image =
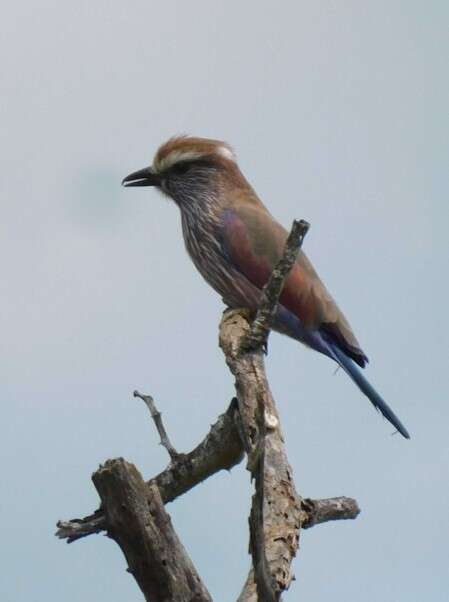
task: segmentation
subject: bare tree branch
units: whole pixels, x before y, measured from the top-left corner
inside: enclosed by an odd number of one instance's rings
[[[229,470],[243,459],[243,445],[236,426],[240,421],[236,399],[234,399],[225,413],[221,415],[200,444],[188,454],[180,454],[176,462],[147,482],[147,486],[157,485],[165,504],[173,501],[215,473],[224,469]],[[356,501],[349,498],[341,497],[328,500],[302,500],[302,528],[307,528],[329,520],[354,519],[358,513],[353,510],[358,508]],[[83,518],[77,518],[66,521],[58,521],[56,536],[70,543],[87,536],[99,533],[106,530],[106,518],[104,512],[101,508],[92,514]]]
[[[247,353],[242,351],[242,342],[249,332],[250,327],[245,314],[236,310],[225,312],[220,327],[220,343],[231,371],[234,375],[240,414],[245,431],[245,447],[248,451],[248,468],[257,481],[256,492],[253,498],[253,508],[250,521],[251,532],[250,545],[257,583],[260,588],[259,596],[268,596],[265,590],[271,587],[271,597],[261,597],[261,600],[279,599],[281,592],[288,588],[292,578],[290,566],[298,546],[299,529],[301,524],[301,501],[296,492],[292,478],[292,471],[287,459],[277,411],[270,391],[265,372],[263,356],[261,349]],[[266,429],[265,437],[259,437],[260,428],[257,413],[263,411],[263,419]],[[263,540],[265,560],[261,555],[259,544]],[[259,511],[263,499],[263,512]],[[260,462],[262,456],[264,461]]]
[[[265,501],[270,492],[266,490],[265,476],[266,464],[266,426],[264,418],[264,409],[259,397],[256,417],[259,430],[259,435],[257,447],[255,451],[256,463],[251,473],[255,479],[255,492],[253,496],[249,521],[250,533],[250,548],[253,561],[254,573],[256,580],[258,597],[265,602],[276,602],[280,597],[281,590],[275,581],[276,575],[271,570],[267,555],[269,542],[265,539],[266,528],[271,526],[265,522],[267,517],[264,511]],[[300,520],[298,520],[297,530],[299,535]]]
[[[272,272],[268,281],[263,288],[259,303],[259,307],[249,332],[243,344],[248,350],[255,349],[259,346],[266,348],[268,338],[272,322],[276,313],[279,298],[285,281],[296,260],[299,251],[302,245],[304,239],[311,225],[304,220],[294,220],[290,233],[286,242],[283,254],[280,260]]]
[[[225,413],[219,416],[217,420],[201,443],[188,454],[179,454],[176,460],[170,464],[167,468],[148,482],[147,486],[157,485],[164,503],[171,502],[201,482],[217,472],[224,469],[229,470],[243,459],[243,449],[241,439],[236,426],[238,409],[236,400],[233,400]],[[93,514],[81,519],[73,519],[69,521],[58,521],[56,535],[70,543],[86,536],[106,530],[106,520],[103,510],[99,509]]]
[[[306,529],[325,522],[336,520],[342,520],[355,519],[360,512],[357,502],[353,498],[342,497],[313,500],[308,498],[301,500],[301,528]],[[258,593],[254,573],[254,569],[251,569],[246,580],[243,588],[236,602],[261,602]]]
[[[353,498],[341,497],[314,500],[309,498],[301,500],[301,528],[307,529],[320,524],[331,521],[356,519],[360,511],[357,502]],[[80,519],[72,519],[68,521],[58,521],[56,536],[62,539],[66,539],[68,544],[84,537],[106,531],[107,527],[104,511],[100,508],[93,514]],[[165,492],[170,491],[172,495],[174,486],[173,480],[174,476],[172,470],[167,470],[146,483],[149,488],[153,483],[157,485],[158,481],[161,476],[162,487],[166,487]],[[178,497],[177,495],[172,499],[167,499],[164,503],[172,501]]]
[[[121,548],[128,562],[128,570],[134,577],[148,602],[185,602],[190,599],[199,602],[213,602],[174,530],[169,516],[166,512],[157,486],[148,487],[135,467],[122,459],[108,461],[95,472],[92,478],[99,494],[107,517],[108,534]]]
[[[160,437],[160,444],[165,447],[172,461],[175,461],[179,456],[179,454],[171,443],[163,424],[161,413],[157,409],[152,396],[141,394],[139,391],[135,390],[132,396],[142,399],[147,406],[149,410]]]
[[[188,454],[180,455],[177,461],[148,482],[149,486],[154,482],[160,490],[164,503],[171,502],[220,470],[229,470],[243,459],[244,454],[241,440],[236,425],[236,416],[238,412],[237,402],[234,398],[225,413],[220,416],[201,443]]]
[[[306,499],[302,499],[302,509],[304,513],[302,524],[302,528],[306,529],[329,521],[355,519],[359,515],[360,509],[355,499],[343,496],[318,500]]]
[[[266,350],[268,337],[284,282],[293,266],[309,226],[307,222],[294,220],[281,258],[263,289],[255,319],[249,327],[245,313],[228,312],[224,317],[220,326],[220,344],[225,354],[228,365],[236,378],[236,389],[240,412],[244,427],[245,447],[248,454],[248,468],[255,479],[255,490],[250,517],[250,547],[259,598],[265,602],[276,602],[291,582],[290,565],[298,547],[299,531],[301,525],[300,498],[296,493],[292,478],[292,472],[285,453],[278,415],[267,381],[261,350]],[[250,576],[244,588],[253,596]]]
[[[242,590],[236,602],[262,602],[258,596],[258,590],[254,574],[254,570],[252,567],[249,572],[246,580]]]
[[[343,497],[320,500],[303,499],[297,494],[286,454],[277,410],[266,378],[263,355],[283,284],[294,263],[310,224],[294,221],[283,255],[262,292],[259,310],[250,325],[248,310],[226,310],[220,325],[220,344],[235,380],[237,396],[200,444],[188,454],[181,454],[172,446],[152,397],[135,391],[134,396],[142,399],[148,407],[161,439],[170,456],[171,462],[168,468],[145,484],[135,467],[121,459],[108,461],[92,477],[102,500],[102,507],[93,514],[84,518],[58,523],[57,535],[69,542],[105,530],[121,547],[128,561],[130,571],[135,577],[147,600],[207,602],[211,599],[174,531],[163,506],[221,469],[229,469],[242,460],[245,451],[248,459],[247,466],[256,482],[250,517],[250,549],[253,565],[237,602],[277,602],[292,581],[291,564],[298,547],[299,531],[330,520],[354,519],[360,511],[355,500]]]
[[[82,518],[77,518],[66,521],[59,520],[57,523],[57,530],[55,534],[59,539],[66,539],[68,544],[87,536],[99,533],[106,530],[106,517],[103,510],[100,508],[92,514]]]

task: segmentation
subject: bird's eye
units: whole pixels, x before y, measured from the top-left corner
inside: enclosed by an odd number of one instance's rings
[[[176,164],[172,167],[172,172],[176,174],[177,175],[182,175],[186,173],[189,169],[190,167],[190,163],[185,161],[183,161]]]

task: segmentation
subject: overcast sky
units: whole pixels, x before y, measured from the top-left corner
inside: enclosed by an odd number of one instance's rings
[[[352,600],[398,602],[446,600],[449,583],[447,544],[449,535],[448,434],[448,153],[449,127],[448,42],[449,6],[446,1],[201,1],[16,1],[3,3],[0,43],[1,113],[1,348],[0,369],[2,413],[0,447],[3,469],[0,503],[1,551],[0,597],[2,602],[142,600],[117,545],[99,535],[68,546],[54,537],[56,519],[88,515],[99,503],[89,476],[105,458],[122,456],[135,463],[146,479],[168,464],[144,405],[131,397],[135,387],[154,395],[176,448],[187,452],[200,440],[233,396],[233,384],[216,341],[222,303],[201,279],[184,252],[178,210],[152,189],[123,190],[119,183],[126,174],[149,164],[158,145],[174,133],[188,133],[225,139],[236,149],[242,169],[273,214],[289,228],[293,218],[305,218],[313,224],[304,247],[351,323],[371,362],[366,374],[412,432],[411,442],[397,437],[342,371],[334,376],[334,363],[277,334],[271,337],[267,368],[282,419],[288,452],[300,494],[313,497],[348,495],[357,499],[363,511],[357,521],[319,526],[303,534],[295,569],[297,580],[284,600]],[[243,465],[229,473],[218,475],[167,507],[178,531],[216,602],[235,600],[249,566],[247,523],[251,486]]]

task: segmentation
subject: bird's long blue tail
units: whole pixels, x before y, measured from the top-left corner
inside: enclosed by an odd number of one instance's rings
[[[330,345],[330,350],[334,358],[356,384],[359,388],[368,398],[374,406],[397,430],[405,438],[410,439],[410,435],[399,419],[392,410],[371,385],[361,372],[360,370],[350,358],[346,356],[344,352],[335,345]]]

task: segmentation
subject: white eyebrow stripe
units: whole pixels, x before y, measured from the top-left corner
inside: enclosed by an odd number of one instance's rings
[[[181,161],[187,161],[200,159],[205,154],[198,151],[188,150],[183,151],[179,150],[174,150],[167,155],[161,160],[157,161],[154,167],[155,167],[156,171],[162,171],[166,169],[171,167],[177,163]]]
[[[230,160],[235,161],[236,158],[234,153],[231,148],[227,146],[221,145],[217,147],[217,153],[220,154],[226,159]]]
[[[211,152],[205,152],[197,151],[193,150],[174,150],[172,151],[160,160],[155,161],[153,165],[153,170],[155,173],[159,173],[167,169],[172,167],[177,163],[183,161],[192,161],[200,159],[204,157],[210,156]],[[235,156],[233,152],[228,146],[221,145],[216,148],[214,152],[229,160],[235,161]]]

